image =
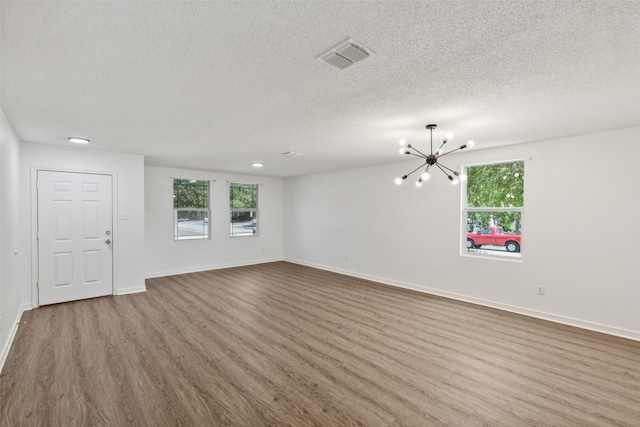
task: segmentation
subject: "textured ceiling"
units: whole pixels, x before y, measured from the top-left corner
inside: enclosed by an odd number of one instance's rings
[[[145,155],[145,164],[287,177],[316,172],[400,161],[396,142],[402,135],[417,145],[429,143],[425,124],[437,123],[434,140],[447,130],[454,131],[456,142],[474,138],[478,149],[640,125],[640,2],[636,1],[474,1],[310,2],[72,2],[4,1],[0,2],[1,32],[1,106],[22,142],[66,145],[69,135],[92,139],[89,148]],[[350,37],[375,52],[375,57],[341,71],[314,58]],[[254,160],[266,163],[261,171],[249,167]],[[305,153],[299,157],[282,156],[287,150]]]

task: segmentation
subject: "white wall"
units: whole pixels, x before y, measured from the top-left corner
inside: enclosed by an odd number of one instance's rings
[[[17,325],[23,310],[28,309],[28,302],[22,298],[21,283],[24,277],[22,274],[28,255],[26,248],[19,235],[21,220],[19,205],[20,190],[19,185],[20,143],[3,112],[0,108],[0,371],[8,353],[11,342],[17,330]]]
[[[420,190],[408,182],[399,187],[394,184],[394,178],[414,168],[415,161],[299,177],[284,180],[284,257],[288,260],[392,284],[465,300],[640,340],[640,260],[638,245],[640,238],[640,127],[615,131],[493,149],[464,152],[447,157],[447,166],[519,159],[525,159],[525,214],[523,222],[522,262],[476,258],[460,255],[461,235],[460,225],[461,190],[436,173]],[[536,295],[538,285],[545,285],[545,296]]]
[[[282,259],[282,210],[283,202],[282,191],[283,179],[190,170],[146,166],[145,171],[146,251],[145,262],[146,277],[154,277],[280,260]],[[205,180],[211,181],[211,216],[210,221],[212,239],[173,241],[173,178]],[[261,184],[259,188],[259,234],[255,236],[230,238],[229,233],[229,182],[252,183]]]
[[[145,290],[144,277],[144,240],[145,228],[144,205],[144,156],[99,151],[85,148],[71,148],[37,144],[21,143],[21,175],[20,180],[21,212],[29,219],[23,223],[21,237],[25,247],[31,248],[31,258],[37,260],[32,232],[34,227],[32,220],[36,209],[33,191],[35,178],[35,169],[46,168],[83,172],[95,172],[112,173],[114,177],[115,209],[117,213],[125,211],[128,215],[128,220],[120,220],[118,215],[114,215],[113,241],[114,259],[114,285],[116,294],[123,294]],[[24,287],[25,299],[32,301],[34,297],[35,265],[31,262],[28,279]]]

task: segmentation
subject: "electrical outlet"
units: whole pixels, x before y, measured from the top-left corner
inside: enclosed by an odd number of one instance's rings
[[[538,289],[537,294],[540,295],[544,295],[544,286],[538,286]]]

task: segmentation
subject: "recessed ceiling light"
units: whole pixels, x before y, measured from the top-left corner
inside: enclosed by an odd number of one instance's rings
[[[253,164],[252,162],[252,166],[258,168],[265,166],[263,164],[263,163],[258,162],[254,162]]]
[[[73,137],[69,137],[68,140],[69,142],[79,144],[88,144],[89,142],[89,140],[84,138]]]

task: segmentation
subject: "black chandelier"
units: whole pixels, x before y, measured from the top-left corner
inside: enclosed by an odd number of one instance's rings
[[[464,180],[464,176],[458,171],[451,169],[439,162],[440,158],[448,154],[473,146],[475,142],[471,141],[443,154],[443,146],[454,136],[450,133],[447,133],[440,147],[434,152],[433,149],[433,129],[438,126],[435,124],[430,124],[425,127],[430,130],[431,141],[430,154],[426,155],[418,150],[410,144],[403,138],[398,143],[403,146],[400,150],[400,154],[412,155],[423,159],[424,163],[417,167],[417,168],[401,177],[396,178],[395,182],[399,185],[412,174],[426,165],[424,171],[416,182],[417,187],[422,186],[423,181],[429,180],[430,175],[428,170],[432,167],[436,167],[442,171],[448,178],[453,185],[457,184],[459,181],[458,177]]]

